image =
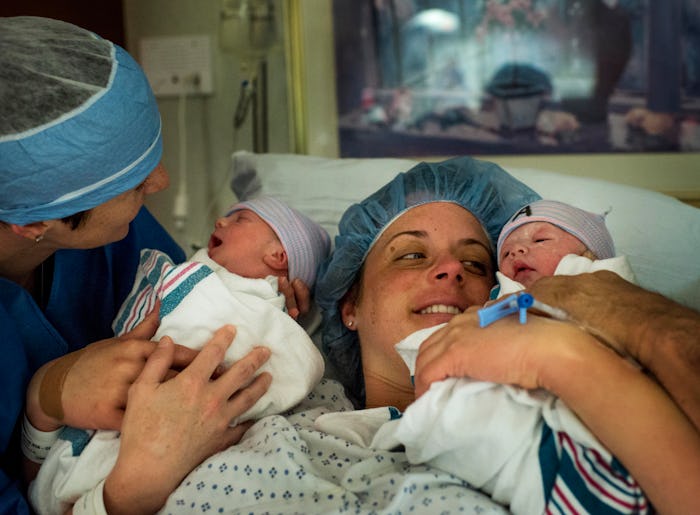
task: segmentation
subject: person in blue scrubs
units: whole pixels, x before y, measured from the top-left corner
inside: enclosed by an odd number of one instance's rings
[[[228,421],[251,406],[266,390],[270,378],[262,374],[245,389],[269,351],[258,349],[212,381],[211,377],[233,335],[231,328],[223,328],[198,355],[165,338],[159,342],[150,342],[158,321],[153,316],[128,335],[114,339],[111,322],[131,288],[142,247],[164,250],[176,262],[184,261],[184,253],[143,205],[146,196],[167,188],[169,180],[162,162],[161,122],[154,96],[140,67],[124,49],[82,28],[57,20],[34,17],[0,17],[0,275],[0,339],[4,353],[0,365],[0,389],[4,398],[0,415],[0,513],[31,513],[25,497],[22,471],[37,467],[21,457],[20,449],[29,457],[37,435],[50,434],[65,424],[88,428],[122,429],[124,442],[115,471],[82,507],[103,505],[111,511],[156,510],[183,476],[205,458],[241,437],[245,427],[228,428]],[[163,449],[185,449],[177,454]]]

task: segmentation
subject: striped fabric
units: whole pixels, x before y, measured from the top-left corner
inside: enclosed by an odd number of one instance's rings
[[[653,509],[637,483],[620,463],[613,456],[604,456],[598,451],[576,443],[565,433],[552,431],[546,424],[543,429],[539,455],[546,505],[545,514],[578,514],[593,513],[602,515],[623,514],[644,514],[653,513]]]
[[[179,304],[184,297],[193,290],[196,285],[201,282],[204,278],[213,273],[212,269],[202,263],[192,262],[185,265],[169,271],[165,273],[164,279],[157,296],[162,299],[160,309],[160,315],[161,319],[172,312]]]
[[[171,259],[164,253],[151,249],[144,249],[141,253],[140,262],[132,290],[123,304],[112,325],[115,335],[120,335],[133,329],[155,306],[160,291],[163,287],[163,281],[168,271],[173,270],[175,266]]]

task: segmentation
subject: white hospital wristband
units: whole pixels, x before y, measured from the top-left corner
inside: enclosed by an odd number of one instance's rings
[[[32,462],[40,464],[44,461],[51,447],[56,441],[60,432],[64,428],[62,426],[56,430],[48,432],[41,431],[35,428],[29,421],[25,413],[23,420],[21,434],[21,449],[24,456]]]
[[[72,511],[73,515],[107,515],[107,513],[104,505],[103,492],[105,480],[103,479],[92,489],[81,496],[75,503]]]

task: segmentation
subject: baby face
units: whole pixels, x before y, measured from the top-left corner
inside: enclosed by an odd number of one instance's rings
[[[508,277],[528,287],[541,277],[553,275],[561,259],[566,255],[571,254],[582,255],[586,250],[586,246],[576,237],[560,228],[548,222],[532,222],[523,225],[512,231],[503,242],[500,252],[500,271]]]
[[[245,277],[254,278],[263,278],[272,273],[266,262],[266,256],[282,248],[276,233],[257,213],[247,209],[242,209],[220,218],[215,222],[215,229],[211,235],[208,245],[208,254],[211,259],[224,267],[229,271]]]

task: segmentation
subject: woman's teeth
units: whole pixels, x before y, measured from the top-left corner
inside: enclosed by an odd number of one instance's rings
[[[421,310],[419,314],[428,314],[441,313],[454,314],[456,315],[462,312],[460,309],[455,306],[451,306],[439,304],[440,305],[435,305],[429,306]]]

